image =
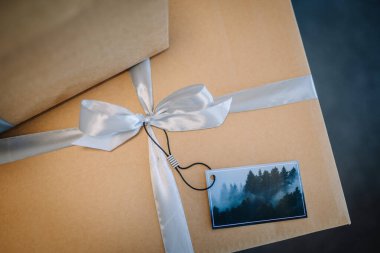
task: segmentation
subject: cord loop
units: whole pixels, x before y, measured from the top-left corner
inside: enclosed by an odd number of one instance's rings
[[[167,159],[170,164],[177,172],[186,185],[190,187],[191,189],[199,191],[204,191],[209,189],[215,184],[216,180],[216,178],[214,174],[213,177],[213,181],[210,186],[203,188],[197,188],[193,186],[185,179],[180,171],[181,170],[188,169],[196,165],[200,165],[205,167],[211,171],[211,167],[206,164],[201,162],[197,162],[185,167],[181,167],[179,163],[174,157],[171,152],[169,138],[167,133],[166,130],[162,129],[164,132],[166,137],[168,152],[165,151],[154,139],[149,133],[146,127],[147,122],[144,121],[143,125],[144,129],[148,136],[153,142],[165,155]]]

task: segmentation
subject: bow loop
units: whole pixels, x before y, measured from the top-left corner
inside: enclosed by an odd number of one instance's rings
[[[79,129],[85,134],[73,143],[75,145],[110,151],[114,149],[137,134],[139,131],[144,120],[144,116],[140,114],[134,114],[127,109],[122,107],[104,102],[92,100],[83,100],[81,104],[80,121]]]
[[[137,129],[141,127],[142,122],[143,118],[142,115],[137,115],[131,112],[127,109],[119,106],[104,102],[93,100],[83,100],[81,104],[80,119],[80,124],[79,128],[84,134],[91,136],[101,136],[113,134],[121,132],[125,132]]]
[[[183,88],[176,91],[171,94],[162,100],[157,106],[156,111],[155,109],[156,114],[169,113],[173,113],[188,112],[200,110],[208,106],[214,102],[213,98],[211,94],[203,84],[197,84],[199,85],[194,85]]]
[[[154,115],[151,121],[151,125],[167,130],[172,131],[186,131],[204,129],[211,128],[219,126],[223,123],[229,112],[230,107],[232,99],[228,98],[226,99],[222,99],[215,103],[212,103],[203,108],[199,109],[195,106],[196,110],[188,110],[178,111],[170,113],[167,112],[159,114]]]

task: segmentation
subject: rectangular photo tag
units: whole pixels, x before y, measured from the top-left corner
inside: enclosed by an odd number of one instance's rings
[[[307,214],[301,179],[298,161],[290,161],[277,163],[212,170],[206,171],[206,177],[207,185],[211,185],[215,176],[215,184],[208,191],[212,225],[214,229],[221,228],[256,224],[261,223],[287,220],[307,217]]]

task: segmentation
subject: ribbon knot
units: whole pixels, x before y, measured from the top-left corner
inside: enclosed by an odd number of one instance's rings
[[[143,116],[143,123],[148,124],[146,125],[150,125],[151,117],[152,119],[151,115],[145,115],[147,116]]]

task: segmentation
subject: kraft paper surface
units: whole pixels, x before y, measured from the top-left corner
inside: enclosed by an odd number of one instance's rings
[[[36,0],[32,1],[19,0],[15,1],[0,1],[0,31],[1,35],[0,44],[0,117],[14,125],[18,124],[119,73],[148,57],[155,55],[168,47],[168,0],[146,0],[132,1],[112,0],[108,1],[92,0],[58,0],[52,1]]]
[[[72,147],[0,166],[0,252],[164,252],[150,180],[147,137],[142,130],[137,136],[112,152],[108,152],[79,147]],[[301,219],[214,230],[211,225],[207,192],[198,192],[190,189],[175,175],[183,203],[195,252],[232,252],[351,223],[318,100],[313,100],[262,110],[230,114],[224,124],[218,128],[198,131],[169,133],[173,155],[184,165],[201,160],[216,169],[293,160],[299,161],[308,217]],[[170,5],[170,49],[152,59],[152,75],[155,104],[171,92],[194,83],[204,83],[213,95],[217,96],[270,82],[306,75],[310,72],[290,1],[278,0],[265,1],[171,0]],[[142,113],[129,74],[125,72],[23,124],[5,135],[9,136],[78,126],[80,103],[81,99],[96,99],[124,106],[133,111]],[[184,172],[184,176],[195,186],[205,187],[204,170],[195,168]],[[155,129],[164,145],[162,131]]]

